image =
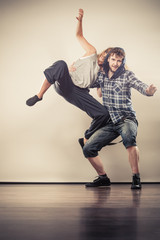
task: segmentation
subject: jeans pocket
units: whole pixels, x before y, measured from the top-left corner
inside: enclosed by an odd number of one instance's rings
[[[125,117],[124,122],[134,122],[138,127],[138,122],[136,118],[126,118]]]

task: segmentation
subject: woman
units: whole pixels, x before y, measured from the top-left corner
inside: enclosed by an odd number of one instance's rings
[[[85,139],[89,139],[89,138],[96,130],[105,125],[109,118],[109,114],[107,108],[101,104],[89,94],[88,88],[92,87],[96,79],[98,71],[102,68],[103,61],[108,52],[111,48],[107,49],[97,56],[96,49],[84,38],[82,28],[83,10],[79,8],[79,15],[80,16],[76,17],[78,21],[76,33],[76,36],[79,41],[85,52],[84,56],[71,65],[68,70],[67,64],[63,61],[58,61],[44,71],[45,76],[46,78],[41,88],[39,93],[33,97],[27,100],[26,103],[28,106],[32,106],[37,102],[42,100],[44,94],[51,85],[54,84],[55,91],[59,94],[69,102],[87,113],[93,120],[89,129],[85,133]]]

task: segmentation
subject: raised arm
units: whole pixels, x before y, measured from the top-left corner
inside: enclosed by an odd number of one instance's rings
[[[85,51],[86,52],[84,56],[88,56],[93,54],[97,52],[96,51],[95,47],[90,44],[84,37],[83,35],[82,22],[84,13],[83,9],[79,9],[79,13],[78,17],[75,18],[78,20],[76,32],[76,36],[78,40],[80,43],[80,44]]]

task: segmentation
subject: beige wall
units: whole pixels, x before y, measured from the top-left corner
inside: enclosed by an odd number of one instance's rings
[[[113,1],[103,0],[95,1],[84,0],[78,1],[74,0],[62,1],[46,0],[42,1],[34,0],[11,0],[9,1],[0,1],[0,43],[0,73],[0,100],[1,120],[0,128],[1,132],[0,137],[0,181],[88,181],[97,175],[83,156],[77,140],[89,125],[91,120],[87,115],[75,107],[67,103],[50,88],[42,102],[31,108],[25,105],[26,99],[37,93],[44,78],[43,70],[58,59],[63,59],[69,64],[84,54],[75,37],[76,17],[79,8],[83,8],[85,12],[84,23],[84,36],[96,47],[98,52],[110,46],[121,46],[126,50],[128,66],[140,79],[148,84],[154,83],[160,89],[159,79],[160,75],[159,59],[160,53],[160,1],[156,0],[117,0]],[[158,90],[154,97],[146,97],[132,90],[133,104],[139,120],[138,143],[140,150],[140,159],[141,173],[143,181],[160,181],[160,163],[159,159],[160,153],[160,96]],[[107,147],[100,152],[108,174],[112,181],[130,181],[130,169],[127,158],[127,154],[122,144],[115,146]],[[90,92],[97,98],[95,91]]]

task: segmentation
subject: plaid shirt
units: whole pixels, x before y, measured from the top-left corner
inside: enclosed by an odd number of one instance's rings
[[[104,73],[100,72],[99,73],[97,79],[97,83],[100,85],[102,92],[103,101],[103,105],[106,106],[109,112],[111,119],[114,124],[119,122],[123,117],[134,117],[135,119],[136,115],[135,112],[132,107],[131,96],[131,88],[138,90],[141,94],[146,95],[146,88],[149,86],[147,85],[136,78],[133,72],[127,70],[117,78],[113,78],[109,79]]]

